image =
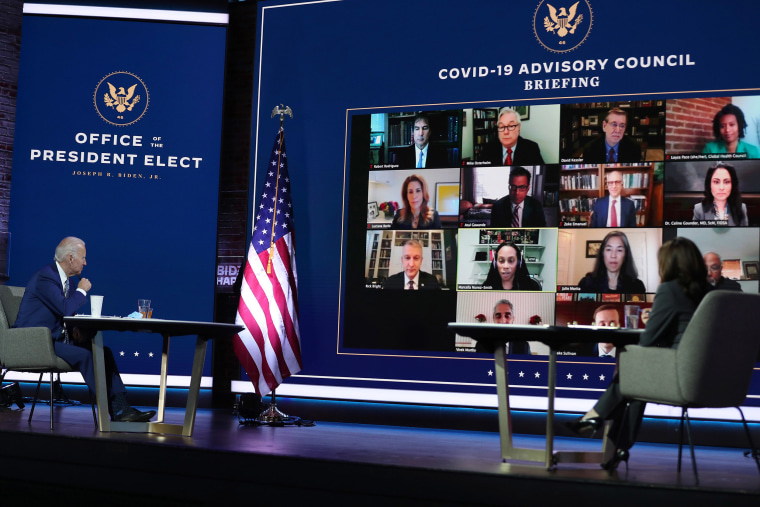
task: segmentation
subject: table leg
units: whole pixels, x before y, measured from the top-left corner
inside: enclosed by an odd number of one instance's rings
[[[98,331],[92,339],[93,347],[93,360],[95,379],[95,398],[98,409],[97,413],[99,430],[103,432],[111,431],[110,424],[110,416],[108,408],[108,397],[104,355],[103,346],[103,336],[101,331]]]
[[[160,378],[159,397],[156,422],[160,423],[164,421],[165,414],[168,368],[168,361],[170,341],[171,336],[167,334],[163,334],[162,355]]]
[[[533,449],[517,448],[513,446],[512,435],[512,426],[510,405],[509,398],[509,383],[508,374],[507,351],[506,344],[501,344],[496,347],[495,354],[495,364],[497,388],[499,428],[502,460],[506,461],[507,459],[544,462],[544,454],[542,450]]]
[[[547,470],[553,469],[555,465],[553,453],[554,421],[554,411],[556,384],[556,351],[552,348],[549,356],[548,389],[547,395],[548,401],[546,424],[546,442],[545,465]]]
[[[200,386],[208,341],[205,337],[199,336],[197,338],[191,378],[189,389],[182,434],[185,436],[192,436],[199,397]]]
[[[495,363],[497,387],[499,429],[502,459],[505,460],[511,457],[513,449],[512,444],[512,433],[511,416],[509,400],[508,365],[506,355],[506,344],[501,344],[496,347],[495,354]]]

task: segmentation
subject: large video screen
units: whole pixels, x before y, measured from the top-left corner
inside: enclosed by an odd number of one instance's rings
[[[677,235],[692,238],[703,252],[710,276],[716,287],[758,293],[760,245],[760,140],[746,120],[760,115],[760,96],[558,104],[500,103],[457,109],[413,108],[357,111],[349,116],[349,199],[345,285],[345,312],[338,352],[431,357],[487,357],[474,340],[454,334],[446,328],[449,322],[609,325],[645,327],[660,280],[656,257],[662,243]],[[591,346],[569,346],[561,352],[565,361],[609,362],[616,352],[608,343]],[[548,354],[546,346],[539,343],[514,342],[508,350],[517,359]]]

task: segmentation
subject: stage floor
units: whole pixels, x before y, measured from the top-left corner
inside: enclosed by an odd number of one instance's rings
[[[320,422],[311,427],[244,426],[231,411],[199,410],[193,438],[152,434],[100,433],[95,429],[89,405],[56,408],[56,428],[49,431],[47,405],[37,406],[31,425],[27,421],[30,405],[25,410],[0,410],[0,482],[5,502],[17,497],[29,501],[67,498],[81,502],[100,501],[115,505],[206,505],[230,501],[277,503],[307,502],[311,505],[465,505],[647,505],[684,504],[695,501],[695,505],[756,505],[760,500],[760,475],[753,461],[743,456],[743,449],[702,447],[696,449],[701,485],[695,485],[687,448],[680,476],[676,471],[677,446],[641,443],[633,447],[627,473],[624,467],[610,477],[596,464],[561,464],[556,471],[547,471],[539,464],[500,461],[498,433]],[[558,437],[556,450],[599,450],[601,441]],[[516,435],[515,446],[542,448],[543,437]],[[178,409],[167,409],[167,422],[180,422],[184,413]]]

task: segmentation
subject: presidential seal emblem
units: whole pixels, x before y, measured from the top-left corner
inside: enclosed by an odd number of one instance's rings
[[[139,77],[129,72],[119,71],[105,76],[97,85],[93,97],[95,109],[100,117],[109,124],[117,126],[128,126],[140,120],[147,111],[149,103],[149,95],[147,87]]]
[[[533,29],[538,42],[547,50],[557,53],[564,53],[574,50],[584,42],[590,33],[593,22],[593,13],[590,5],[587,0],[578,0],[570,5],[561,4],[564,0],[542,0],[537,7],[533,19]]]

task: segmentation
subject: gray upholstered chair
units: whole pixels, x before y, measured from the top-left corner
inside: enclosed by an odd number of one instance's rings
[[[682,407],[678,462],[678,469],[680,473],[685,418],[695,480],[699,483],[688,415],[688,408],[712,408],[735,407],[739,410],[750,445],[751,452],[760,472],[760,462],[743,413],[739,407],[745,401],[760,346],[760,295],[729,291],[712,291],[705,296],[690,321],[677,349],[653,347],[627,346],[620,356],[620,390],[625,398]]]
[[[50,389],[50,428],[53,429],[53,414],[54,386],[52,376],[56,373],[78,371],[61,358],[56,356],[50,330],[45,327],[24,328],[16,329],[11,328],[16,319],[24,292],[24,287],[0,286],[0,364],[7,370],[26,372],[39,372],[40,374],[29,418],[31,422],[43,375],[48,372],[51,376]],[[93,418],[97,421],[93,404]]]

